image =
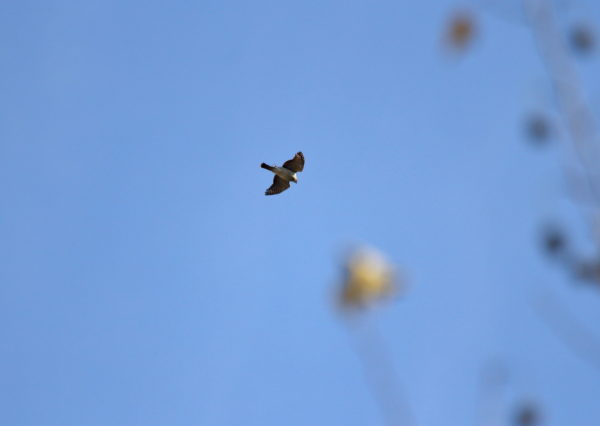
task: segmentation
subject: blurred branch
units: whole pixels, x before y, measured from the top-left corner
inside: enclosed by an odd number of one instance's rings
[[[364,318],[352,318],[348,317],[346,322],[354,337],[355,350],[363,365],[364,373],[388,426],[414,425],[412,414],[402,392],[392,359],[391,354],[383,338],[377,331],[373,324],[367,323]]]
[[[343,310],[348,328],[354,338],[355,349],[362,362],[367,381],[388,425],[395,426],[413,424],[411,414],[402,394],[397,376],[394,369],[391,352],[373,324],[369,322],[366,310],[395,293],[402,285],[394,268],[382,253],[372,247],[362,246],[349,252],[342,268],[342,281],[337,294],[337,303]]]
[[[508,382],[509,374],[506,366],[498,361],[494,361],[489,363],[481,372],[478,421],[479,426],[499,426],[503,424],[502,417],[502,394],[504,389]]]
[[[598,134],[590,106],[585,101],[579,80],[572,64],[559,28],[555,18],[555,12],[551,2],[547,0],[523,0],[523,6],[530,23],[541,57],[545,64],[551,79],[558,103],[560,112],[563,117],[569,136],[573,143],[574,150],[580,163],[584,170],[588,188],[596,201],[596,205],[600,204],[600,184],[596,170],[600,162],[600,155],[597,145],[599,141]]]
[[[533,300],[532,306],[534,310],[549,327],[559,339],[579,357],[585,361],[600,369],[600,339],[593,333],[589,330],[565,309],[561,307],[560,303],[549,292],[546,295]]]

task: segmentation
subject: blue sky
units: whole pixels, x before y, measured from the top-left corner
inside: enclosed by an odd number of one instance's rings
[[[528,29],[477,7],[481,33],[471,51],[459,60],[449,60],[440,50],[441,31],[454,2],[269,1],[77,2],[14,1],[1,7],[0,192],[0,321],[2,377],[0,423],[8,425],[378,425],[384,422],[366,380],[351,334],[332,303],[346,247],[365,242],[381,249],[408,278],[406,293],[364,319],[385,341],[417,425],[480,425],[482,371],[499,362],[510,374],[498,400],[500,424],[507,424],[515,404],[527,398],[541,405],[548,425],[598,425],[600,372],[576,357],[531,309],[531,301],[550,291],[585,324],[598,324],[598,293],[572,284],[566,273],[543,257],[536,242],[538,228],[549,218],[566,223],[582,247],[592,248],[576,206],[565,197],[562,170],[566,149],[557,144],[536,150],[522,139],[520,124],[528,109],[550,104],[549,82]],[[301,149],[307,166],[292,189],[274,198],[262,195],[272,179],[259,163],[281,163]],[[599,63],[593,57],[578,69],[592,88]],[[585,15],[599,23],[600,8],[587,6]]]

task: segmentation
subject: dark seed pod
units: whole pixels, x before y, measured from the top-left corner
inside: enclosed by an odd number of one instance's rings
[[[595,45],[595,37],[593,32],[591,28],[587,25],[579,23],[575,25],[570,29],[569,34],[569,42],[573,50],[578,53],[583,54],[588,54],[594,49]]]
[[[525,403],[518,408],[516,413],[514,422],[515,426],[535,426],[540,424],[540,418],[538,410],[533,404],[529,403]]]
[[[550,123],[546,116],[539,113],[532,113],[525,119],[525,133],[528,139],[533,143],[537,145],[541,145],[547,143],[550,138],[551,138],[552,132]]]

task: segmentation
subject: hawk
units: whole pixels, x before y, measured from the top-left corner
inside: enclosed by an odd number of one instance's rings
[[[297,172],[301,172],[303,170],[305,161],[302,152],[297,152],[293,158],[285,162],[282,167],[274,166],[270,166],[265,163],[261,163],[261,168],[267,169],[275,174],[273,184],[266,190],[265,195],[272,195],[281,193],[290,187],[290,182],[297,183]]]

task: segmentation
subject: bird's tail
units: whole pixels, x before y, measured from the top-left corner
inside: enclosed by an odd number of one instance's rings
[[[273,171],[274,169],[274,167],[270,166],[265,163],[261,163],[261,166],[259,167],[266,169],[270,171]]]

